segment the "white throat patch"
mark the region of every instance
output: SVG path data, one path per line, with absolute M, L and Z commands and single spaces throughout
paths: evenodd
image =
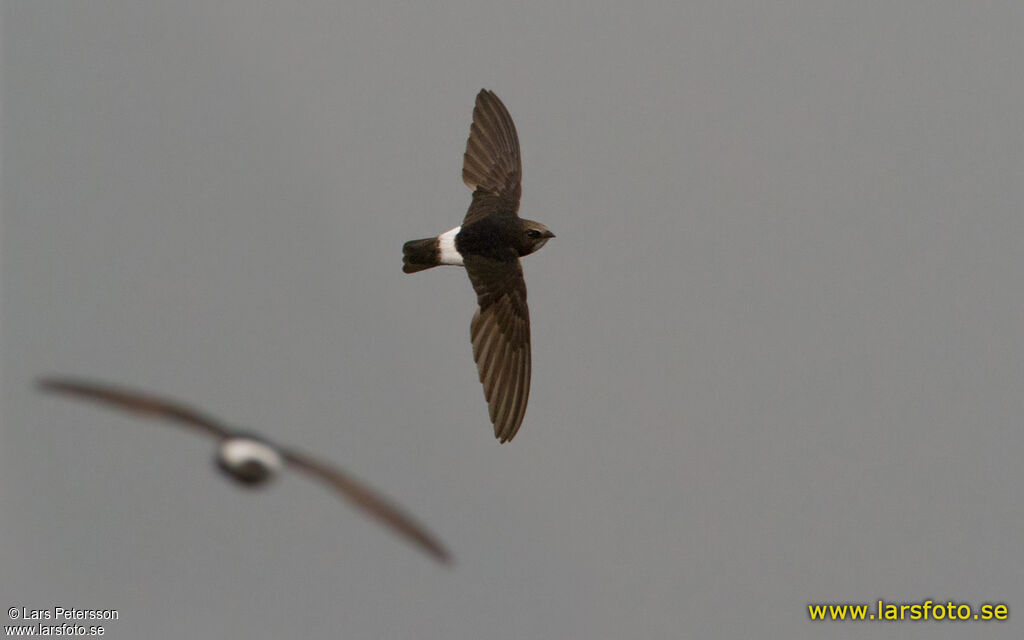
M 220 447 L 219 456 L 226 466 L 232 469 L 238 469 L 248 462 L 256 462 L 272 471 L 279 471 L 282 466 L 282 460 L 280 454 L 273 448 L 261 442 L 246 438 L 230 438 L 223 441 Z
M 464 266 L 463 258 L 457 250 L 455 246 L 455 236 L 461 231 L 461 225 L 442 234 L 438 237 L 440 258 L 440 264 Z

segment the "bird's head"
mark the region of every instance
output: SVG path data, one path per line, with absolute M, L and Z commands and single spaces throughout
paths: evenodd
M 538 250 L 551 238 L 555 237 L 555 234 L 548 229 L 544 224 L 530 220 L 522 219 L 520 227 L 521 236 L 518 240 L 518 251 L 520 256 L 528 255 Z

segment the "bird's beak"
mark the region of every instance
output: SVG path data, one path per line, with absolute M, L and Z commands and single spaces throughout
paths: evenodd
M 549 230 L 545 230 L 542 235 L 542 237 L 547 238 L 552 238 L 556 237 L 554 233 Z

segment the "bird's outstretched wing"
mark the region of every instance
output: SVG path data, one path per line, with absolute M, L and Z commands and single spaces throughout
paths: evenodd
M 465 218 L 464 226 L 495 209 L 515 214 L 518 210 L 521 191 L 522 170 L 519 143 L 515 126 L 508 111 L 494 93 L 484 89 L 478 93 L 473 113 L 473 120 L 464 155 L 464 162 L 462 174 L 464 183 L 474 191 L 474 201 Z
M 279 451 L 285 461 L 296 470 L 328 485 L 339 493 L 343 497 L 400 535 L 413 542 L 437 560 L 446 564 L 451 562 L 451 555 L 425 528 L 384 497 L 334 466 L 293 450 L 283 449 Z
M 132 412 L 174 421 L 196 429 L 206 434 L 219 439 L 230 437 L 232 433 L 217 420 L 183 404 L 173 401 L 144 393 L 103 384 L 68 378 L 48 377 L 39 380 L 37 384 L 40 389 L 47 392 L 60 393 L 87 399 Z
M 524 418 L 530 389 L 531 362 L 529 314 L 525 281 L 518 258 L 503 261 L 468 255 L 465 261 L 465 267 L 478 297 L 478 307 L 471 324 L 471 337 L 474 357 L 487 402 L 495 436 L 502 442 L 510 441 L 516 434 Z

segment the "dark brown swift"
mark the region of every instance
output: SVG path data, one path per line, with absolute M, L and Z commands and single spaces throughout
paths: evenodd
M 437 237 L 408 241 L 403 247 L 403 271 L 412 273 L 440 265 L 464 265 L 478 298 L 478 308 L 471 322 L 471 342 L 495 435 L 502 443 L 512 439 L 521 426 L 528 401 L 531 371 L 530 326 L 526 287 L 519 258 L 537 251 L 554 235 L 544 224 L 518 217 L 522 174 L 520 150 L 516 129 L 507 109 L 494 93 L 482 89 L 477 96 L 462 171 L 463 182 L 473 191 L 471 204 L 461 225 Z
M 66 394 L 106 404 L 123 410 L 174 421 L 219 441 L 216 457 L 217 467 L 236 482 L 247 487 L 263 486 L 285 466 L 289 467 L 327 485 L 353 504 L 395 532 L 409 540 L 442 563 L 450 563 L 450 554 L 427 530 L 382 496 L 332 465 L 300 452 L 275 445 L 257 435 L 231 429 L 218 420 L 186 405 L 140 392 L 79 380 L 64 378 L 43 378 L 37 384 L 42 391 Z

